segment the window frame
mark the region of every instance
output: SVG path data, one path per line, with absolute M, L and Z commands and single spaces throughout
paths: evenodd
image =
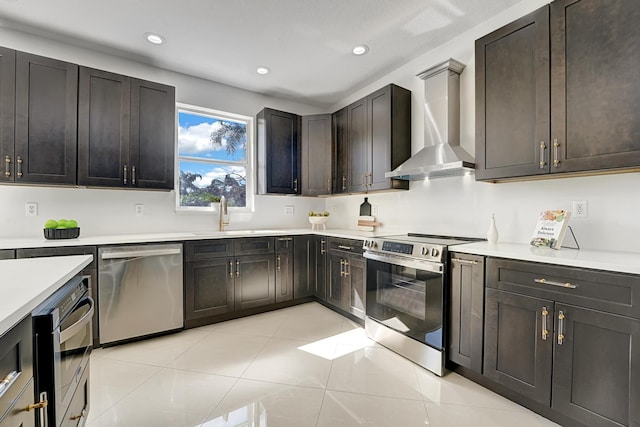
M 213 164 L 240 165 L 246 167 L 246 202 L 244 207 L 237 207 L 229 206 L 229 210 L 233 212 L 254 212 L 255 208 L 254 200 L 255 190 L 255 117 L 227 112 L 210 108 L 181 103 L 176 103 L 176 108 L 175 115 L 176 119 L 175 136 L 175 171 L 174 175 L 175 209 L 176 213 L 193 214 L 206 214 L 210 215 L 214 210 L 212 206 L 180 206 L 180 161 L 185 160 Z M 219 120 L 225 120 L 238 121 L 246 123 L 246 162 L 218 160 L 209 160 L 179 155 L 179 118 L 180 112 L 184 112 L 212 117 Z

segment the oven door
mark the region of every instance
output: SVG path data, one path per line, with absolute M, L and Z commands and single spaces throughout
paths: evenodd
M 56 369 L 55 381 L 56 409 L 56 425 L 60 425 L 60 418 L 66 413 L 78 385 L 87 366 L 92 345 L 92 319 L 94 312 L 94 301 L 91 296 L 87 295 L 80 299 L 71 312 L 63 318 L 54 334 Z
M 439 350 L 443 350 L 443 293 L 444 289 L 443 264 L 432 262 L 415 260 L 389 255 L 382 255 L 366 252 L 366 315 L 377 322 Z

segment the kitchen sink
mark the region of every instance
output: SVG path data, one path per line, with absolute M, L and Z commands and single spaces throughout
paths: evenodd
M 226 236 L 243 235 L 266 234 L 287 234 L 282 230 L 258 229 L 260 230 L 237 230 L 215 231 L 211 231 L 193 232 L 190 234 L 197 236 Z

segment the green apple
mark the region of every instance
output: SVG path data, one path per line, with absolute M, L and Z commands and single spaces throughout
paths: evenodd
M 44 228 L 50 229 L 54 229 L 58 227 L 58 222 L 55 220 L 49 219 L 51 220 L 47 220 L 44 226 Z
M 78 226 L 78 224 L 76 220 L 72 219 L 66 221 L 66 227 L 69 228 L 77 228 Z

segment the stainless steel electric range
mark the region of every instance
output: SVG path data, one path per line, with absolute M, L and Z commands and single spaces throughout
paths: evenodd
M 446 341 L 445 331 L 448 300 L 448 247 L 479 239 L 456 238 L 413 234 L 403 235 L 368 239 L 364 243 L 364 256 L 366 260 L 366 305 L 365 330 L 368 337 L 440 376 L 444 373 Z

